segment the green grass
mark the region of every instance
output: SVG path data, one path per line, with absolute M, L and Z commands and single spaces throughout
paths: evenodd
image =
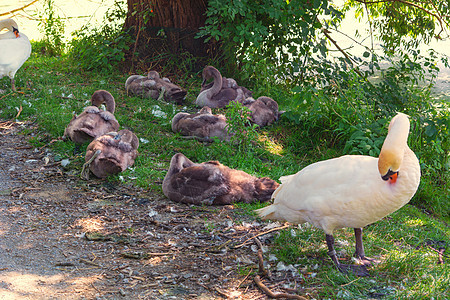
M 74 154 L 75 145 L 71 142 L 59 140 L 74 113 L 80 113 L 95 90 L 102 89 L 110 91 L 116 99 L 116 117 L 123 128 L 127 128 L 135 132 L 140 140 L 139 155 L 133 167 L 121 174 L 124 181 L 149 190 L 162 196 L 161 185 L 171 158 L 176 152 L 182 152 L 194 162 L 217 160 L 232 168 L 236 168 L 257 176 L 267 176 L 276 180 L 283 175 L 295 173 L 312 162 L 342 155 L 345 142 L 334 136 L 332 132 L 313 130 L 306 124 L 295 125 L 282 118 L 277 124 L 256 131 L 257 142 L 251 141 L 243 145 L 224 142 L 205 144 L 196 141 L 184 139 L 171 131 L 170 120 L 179 111 L 198 111 L 192 104 L 199 91 L 201 79 L 199 74 L 186 74 L 181 78 L 170 78 L 175 82 L 187 88 L 188 94 L 185 107 L 126 95 L 123 84 L 129 75 L 118 72 L 88 72 L 75 67 L 64 57 L 42 57 L 33 55 L 16 74 L 16 86 L 25 93 L 10 93 L 9 78 L 0 79 L 0 88 L 7 91 L 7 95 L 0 95 L 0 118 L 13 120 L 20 106 L 24 108 L 17 120 L 35 122 L 38 126 L 33 130 L 28 130 L 21 133 L 31 138 L 33 145 L 40 147 L 46 145 L 52 149 L 56 160 L 70 159 L 69 172 L 80 172 L 84 159 L 85 144 L 81 149 L 81 154 Z M 319 299 L 366 299 L 376 297 L 377 293 L 385 295 L 384 299 L 446 299 L 450 297 L 450 269 L 447 264 L 437 265 L 437 254 L 424 244 L 428 241 L 445 241 L 447 248 L 450 238 L 450 227 L 412 205 L 408 205 L 397 212 L 365 229 L 363 238 L 368 256 L 379 256 L 382 262 L 371 270 L 372 278 L 357 278 L 352 275 L 343 275 L 334 268 L 326 253 L 325 236 L 322 231 L 307 226 L 281 231 L 271 248 L 280 260 L 306 267 L 318 276 L 306 275 L 305 286 L 314 288 L 313 295 Z M 443 210 L 440 215 L 448 214 L 448 194 L 437 188 L 425 177 L 413 202 L 418 204 L 425 203 L 430 194 L 435 199 L 429 203 L 441 203 L 443 207 L 433 207 L 432 212 Z M 345 229 L 336 231 L 336 240 L 347 241 L 348 245 L 338 246 L 338 251 L 344 250 L 344 257 L 349 258 L 354 250 L 353 230 Z M 254 216 L 253 210 L 265 205 L 259 204 L 237 204 L 242 214 Z M 117 181 L 119 176 L 113 176 L 106 180 Z M 248 270 L 243 268 L 242 273 L 247 274 Z M 282 91 L 277 95 L 282 99 Z M 313 268 L 317 263 L 320 268 Z

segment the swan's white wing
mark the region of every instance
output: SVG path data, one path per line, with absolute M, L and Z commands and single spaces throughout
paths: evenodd
M 17 71 L 29 57 L 31 53 L 31 45 L 28 39 L 25 35 L 21 33 L 19 38 L 7 39 L 0 39 L 0 76 L 5 76 L 13 77 Z

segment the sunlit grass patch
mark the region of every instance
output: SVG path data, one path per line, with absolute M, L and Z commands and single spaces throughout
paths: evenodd
M 266 149 L 272 154 L 279 155 L 281 156 L 285 152 L 282 145 L 278 143 L 277 143 L 273 140 L 269 139 L 267 135 L 263 134 L 260 134 L 259 137 L 259 141 L 263 143 Z

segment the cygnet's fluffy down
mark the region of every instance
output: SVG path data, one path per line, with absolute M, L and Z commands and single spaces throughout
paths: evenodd
M 278 120 L 280 114 L 277 102 L 271 98 L 266 96 L 262 96 L 257 99 L 251 98 L 247 98 L 243 103 L 244 106 L 248 107 L 251 112 L 251 121 L 256 124 L 262 127 L 269 125 L 273 123 Z
M 252 96 L 253 92 L 249 90 L 245 87 L 241 86 L 238 85 L 235 79 L 231 78 L 222 77 L 222 89 L 241 89 L 243 94 L 244 98 L 247 98 Z M 202 91 L 212 88 L 214 84 L 214 80 L 208 83 L 207 84 L 205 80 L 204 79 L 202 84 L 200 92 L 204 92 Z
M 90 171 L 97 177 L 102 178 L 122 172 L 134 164 L 135 159 L 138 154 L 137 150 L 139 146 L 139 141 L 135 134 L 129 130 L 125 129 L 116 132 L 111 132 L 98 137 L 88 145 L 86 152 L 85 160 Z
M 88 106 L 79 116 L 74 115 L 64 132 L 63 138 L 68 138 L 77 144 L 81 144 L 86 142 L 90 142 L 96 138 L 108 132 L 117 131 L 119 128 L 119 124 L 114 116 L 115 106 L 115 101 L 113 96 L 108 92 L 104 90 L 99 90 L 94 92 L 91 98 L 91 106 Z M 100 105 L 105 103 L 106 107 L 106 111 L 99 109 Z
M 128 93 L 130 92 L 136 95 L 141 95 L 147 98 L 159 99 L 163 99 L 167 102 L 174 102 L 178 104 L 182 104 L 183 103 L 187 93 L 187 91 L 177 85 L 173 83 L 166 77 L 160 78 L 158 71 L 150 71 L 147 76 L 147 77 L 139 75 L 132 75 L 126 80 L 125 87 Z
M 253 202 L 265 202 L 270 200 L 272 194 L 279 184 L 268 177 L 258 178 L 239 170 L 232 169 L 216 161 L 211 161 L 200 163 L 194 163 L 181 153 L 177 153 L 172 157 L 170 167 L 164 179 L 162 188 L 165 195 L 173 201 L 192 204 L 223 205 L 238 202 L 252 203 Z
M 212 141 L 213 136 L 223 140 L 230 140 L 227 131 L 227 125 L 226 118 L 223 114 L 214 115 L 209 107 L 205 106 L 198 113 L 192 114 L 181 112 L 175 115 L 172 120 L 172 131 L 185 136 L 193 136 L 197 137 L 201 140 L 207 140 Z

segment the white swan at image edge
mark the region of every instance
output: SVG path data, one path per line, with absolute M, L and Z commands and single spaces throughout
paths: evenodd
M 12 90 L 16 91 L 15 82 L 14 78 L 17 71 L 29 57 L 31 53 L 31 45 L 27 36 L 19 31 L 17 23 L 11 19 L 0 20 L 0 31 L 6 28 L 8 30 L 6 33 L 0 34 L 0 78 L 6 76 L 10 77 Z

